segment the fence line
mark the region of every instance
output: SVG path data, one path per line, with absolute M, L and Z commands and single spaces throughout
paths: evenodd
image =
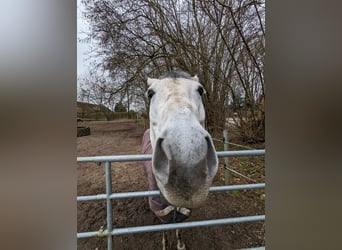
M 105 236 L 118 235 L 140 233 L 149 232 L 164 231 L 178 229 L 191 228 L 207 226 L 215 226 L 222 225 L 239 223 L 260 221 L 265 220 L 265 215 L 257 215 L 255 216 L 248 216 L 231 218 L 219 219 L 208 220 L 198 221 L 194 221 L 178 223 L 163 224 L 133 227 L 122 228 L 118 228 L 111 230 L 103 230 L 100 234 L 97 231 L 93 232 L 78 233 L 77 236 L 79 238 L 85 238 L 97 236 L 103 237 Z
M 238 172 L 237 171 L 230 168 L 228 168 L 226 169 L 234 173 L 235 174 L 240 176 L 246 179 L 254 182 L 255 184 L 257 181 L 253 179 Z
M 255 149 L 250 147 L 234 143 L 230 142 L 226 142 L 227 143 L 231 145 L 232 145 L 243 148 L 250 150 L 255 150 Z M 217 141 L 223 143 L 225 143 L 225 141 L 222 139 L 211 138 L 213 139 L 211 140 Z
M 205 226 L 223 225 L 227 224 L 249 222 L 265 220 L 265 215 L 260 215 L 230 218 L 212 220 L 198 221 L 157 225 L 152 225 L 136 227 L 118 228 L 113 229 L 112 210 L 112 199 L 116 199 L 149 196 L 160 195 L 159 191 L 128 192 L 124 193 L 112 193 L 111 166 L 111 162 L 140 161 L 147 161 L 152 159 L 152 155 L 117 155 L 113 156 L 77 157 L 77 162 L 95 162 L 99 165 L 103 162 L 105 162 L 106 185 L 106 194 L 83 196 L 77 196 L 77 201 L 84 201 L 105 199 L 107 202 L 107 230 L 100 229 L 98 232 L 85 232 L 77 233 L 77 238 L 100 237 L 107 236 L 107 246 L 109 250 L 113 250 L 112 237 L 114 235 L 119 235 L 133 233 L 148 232 L 186 228 Z M 217 152 L 217 157 L 228 157 L 251 156 L 259 156 L 265 154 L 265 150 L 241 150 L 239 151 L 225 151 Z M 226 186 L 211 187 L 209 191 L 225 191 L 247 189 L 264 188 L 266 183 L 259 183 L 257 184 L 250 184 Z
M 225 169 L 224 167 L 225 173 L 225 184 L 228 185 L 229 185 L 229 176 L 228 171 L 230 171 L 235 174 L 246 179 L 255 183 L 257 182 L 257 181 L 229 167 L 229 163 L 228 158 L 225 158 Z M 220 142 L 224 144 L 224 149 L 225 151 L 229 150 L 228 148 L 228 144 L 251 150 L 255 150 L 255 149 L 245 146 L 238 144 L 233 143 L 228 141 L 228 137 L 227 130 L 224 130 L 224 135 L 223 139 L 220 139 L 212 138 L 212 140 Z
M 157 196 L 161 195 L 159 190 L 155 190 L 153 191 L 146 191 L 130 192 L 114 193 L 109 196 L 110 199 L 114 199 L 133 198 L 138 198 L 150 196 Z M 265 183 L 259 183 L 255 184 L 244 184 L 240 185 L 220 186 L 216 186 L 210 187 L 209 191 L 211 192 L 226 191 L 241 190 L 248 189 L 258 189 L 265 188 Z M 77 201 L 85 201 L 98 200 L 102 200 L 107 199 L 107 194 L 99 194 L 97 195 L 79 196 L 77 197 Z
M 113 227 L 112 212 L 112 199 L 111 201 L 110 196 L 112 193 L 112 188 L 111 169 L 111 164 L 108 160 L 105 164 L 106 180 L 106 195 L 107 207 L 106 205 L 107 211 L 107 223 L 108 231 L 111 232 Z M 108 249 L 112 250 L 112 237 L 107 237 L 107 241 Z
M 138 154 L 140 155 L 118 155 L 104 156 L 82 157 L 77 157 L 77 162 L 104 162 L 108 161 L 113 162 L 117 162 L 138 161 L 148 161 L 152 159 L 152 155 L 150 154 L 142 154 L 144 155 Z M 261 156 L 265 154 L 265 150 L 263 149 L 259 149 L 261 150 L 249 150 L 227 151 L 223 151 L 217 152 L 217 156 L 220 158 L 221 157 L 231 157 L 252 156 Z

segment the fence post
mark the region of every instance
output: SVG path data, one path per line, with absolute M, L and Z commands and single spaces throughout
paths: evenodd
M 106 190 L 107 210 L 107 228 L 108 232 L 107 241 L 107 246 L 108 250 L 112 250 L 113 249 L 112 244 L 112 236 L 110 233 L 113 229 L 112 222 L 113 224 L 112 217 L 112 201 L 110 197 L 110 196 L 112 193 L 112 187 L 111 168 L 111 162 L 106 160 L 105 165 L 106 185 Z
M 228 185 L 229 185 L 230 182 L 229 177 L 230 179 L 229 172 L 229 158 L 227 157 L 224 158 L 225 164 L 224 162 L 225 180 L 225 184 Z M 224 147 L 224 151 L 228 151 L 229 150 L 228 145 L 228 131 L 226 128 L 223 132 Z

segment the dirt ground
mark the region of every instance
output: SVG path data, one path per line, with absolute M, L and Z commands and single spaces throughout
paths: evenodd
M 140 154 L 142 137 L 144 128 L 131 120 L 123 120 L 119 121 L 106 121 L 80 122 L 78 126 L 90 126 L 91 135 L 77 138 L 77 156 L 121 155 L 126 154 Z M 265 245 L 265 222 L 254 222 L 219 226 L 215 226 L 186 229 L 182 229 L 182 236 L 187 250 L 236 249 L 256 247 Z M 191 216 L 187 221 L 194 221 L 265 214 L 262 191 L 256 190 L 249 191 L 223 192 L 210 193 L 207 202 L 203 207 L 193 210 Z M 161 224 L 149 209 L 147 197 L 139 198 L 113 200 L 113 228 Z M 113 192 L 143 191 L 147 190 L 148 184 L 142 168 L 141 162 L 112 162 L 112 178 Z M 102 227 L 106 230 L 106 201 L 87 201 L 78 203 L 77 232 L 97 231 Z M 92 195 L 105 193 L 105 177 L 104 164 L 99 166 L 94 163 L 78 163 L 77 167 L 78 179 L 78 195 Z M 156 232 L 117 236 L 113 237 L 114 250 L 142 249 L 146 250 L 162 248 L 162 232 Z M 78 249 L 107 249 L 107 238 L 93 238 L 78 239 Z M 167 231 L 169 249 L 176 249 L 175 231 Z M 215 179 L 213 186 L 224 185 L 218 174 Z

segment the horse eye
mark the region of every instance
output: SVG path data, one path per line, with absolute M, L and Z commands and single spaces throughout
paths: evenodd
M 204 91 L 203 87 L 199 86 L 197 90 L 201 97 L 203 95 Z
M 154 90 L 150 89 L 148 89 L 147 94 L 148 98 L 151 99 L 155 93 Z

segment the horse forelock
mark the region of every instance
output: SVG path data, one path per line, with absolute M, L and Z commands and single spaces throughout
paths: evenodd
M 185 86 L 190 83 L 188 79 L 180 78 L 174 79 L 168 78 L 164 78 L 160 83 L 160 87 L 165 90 L 163 90 L 165 94 L 164 99 L 164 105 L 172 107 L 173 106 L 178 108 L 180 107 L 192 109 L 193 105 L 189 99 L 189 95 L 191 95 L 191 90 L 187 90 L 191 86 Z

